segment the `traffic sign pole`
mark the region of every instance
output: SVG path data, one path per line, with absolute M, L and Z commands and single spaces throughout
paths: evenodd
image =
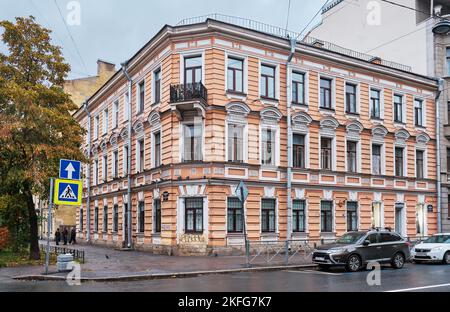
M 50 237 L 52 230 L 51 226 L 52 222 L 52 218 L 53 198 L 54 182 L 54 178 L 50 178 L 50 193 L 48 209 L 47 222 L 47 232 L 48 230 L 47 237 L 46 255 L 45 262 L 45 274 L 48 275 L 49 260 L 50 254 Z

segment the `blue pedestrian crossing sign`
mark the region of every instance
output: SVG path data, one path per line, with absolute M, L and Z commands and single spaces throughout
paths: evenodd
M 82 182 L 80 181 L 57 179 L 55 182 L 54 203 L 60 205 L 80 206 L 82 198 Z
M 81 178 L 81 162 L 78 161 L 61 159 L 60 161 L 60 165 L 59 176 L 61 179 L 76 180 L 80 180 Z
M 242 181 L 241 181 L 235 191 L 235 192 L 237 196 L 243 204 L 245 202 L 248 196 L 249 192 L 248 188 L 244 182 Z

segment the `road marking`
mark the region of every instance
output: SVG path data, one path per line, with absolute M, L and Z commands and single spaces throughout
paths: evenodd
M 404 292 L 418 290 L 434 288 L 443 287 L 449 286 L 450 288 L 450 283 L 446 283 L 448 284 L 442 284 L 434 285 L 419 287 L 403 289 L 394 290 L 386 291 L 387 292 Z
M 339 273 L 323 272 L 311 270 L 301 270 L 297 271 L 289 270 L 285 272 L 296 273 L 317 274 L 321 274 L 328 275 L 341 276 L 342 274 L 343 273 Z

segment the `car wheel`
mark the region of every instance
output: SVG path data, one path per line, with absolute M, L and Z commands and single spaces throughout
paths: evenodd
M 354 254 L 348 257 L 346 267 L 347 271 L 354 272 L 355 272 L 359 271 L 362 265 L 362 263 L 361 259 L 358 255 Z
M 393 268 L 398 269 L 404 268 L 403 267 L 405 263 L 405 256 L 401 253 L 396 253 L 392 259 L 391 263 Z
M 444 264 L 450 264 L 450 251 L 447 251 L 444 255 L 443 260 Z

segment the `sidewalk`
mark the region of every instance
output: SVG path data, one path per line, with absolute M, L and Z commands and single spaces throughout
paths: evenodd
M 205 274 L 232 273 L 246 271 L 278 270 L 289 268 L 314 266 L 309 260 L 301 256 L 296 257 L 294 264 L 284 266 L 284 256 L 280 255 L 268 264 L 262 257 L 256 258 L 251 267 L 247 268 L 245 256 L 216 256 L 186 257 L 157 255 L 140 251 L 119 251 L 108 247 L 88 245 L 76 245 L 72 248 L 85 251 L 85 263 L 81 265 L 81 276 L 84 281 L 99 281 L 128 280 L 195 276 Z M 31 267 L 4 268 L 0 270 L 0 275 L 24 279 L 59 279 L 67 277 L 67 273 L 58 273 L 55 266 L 50 266 L 49 270 L 50 276 L 43 276 L 44 267 L 29 266 Z

